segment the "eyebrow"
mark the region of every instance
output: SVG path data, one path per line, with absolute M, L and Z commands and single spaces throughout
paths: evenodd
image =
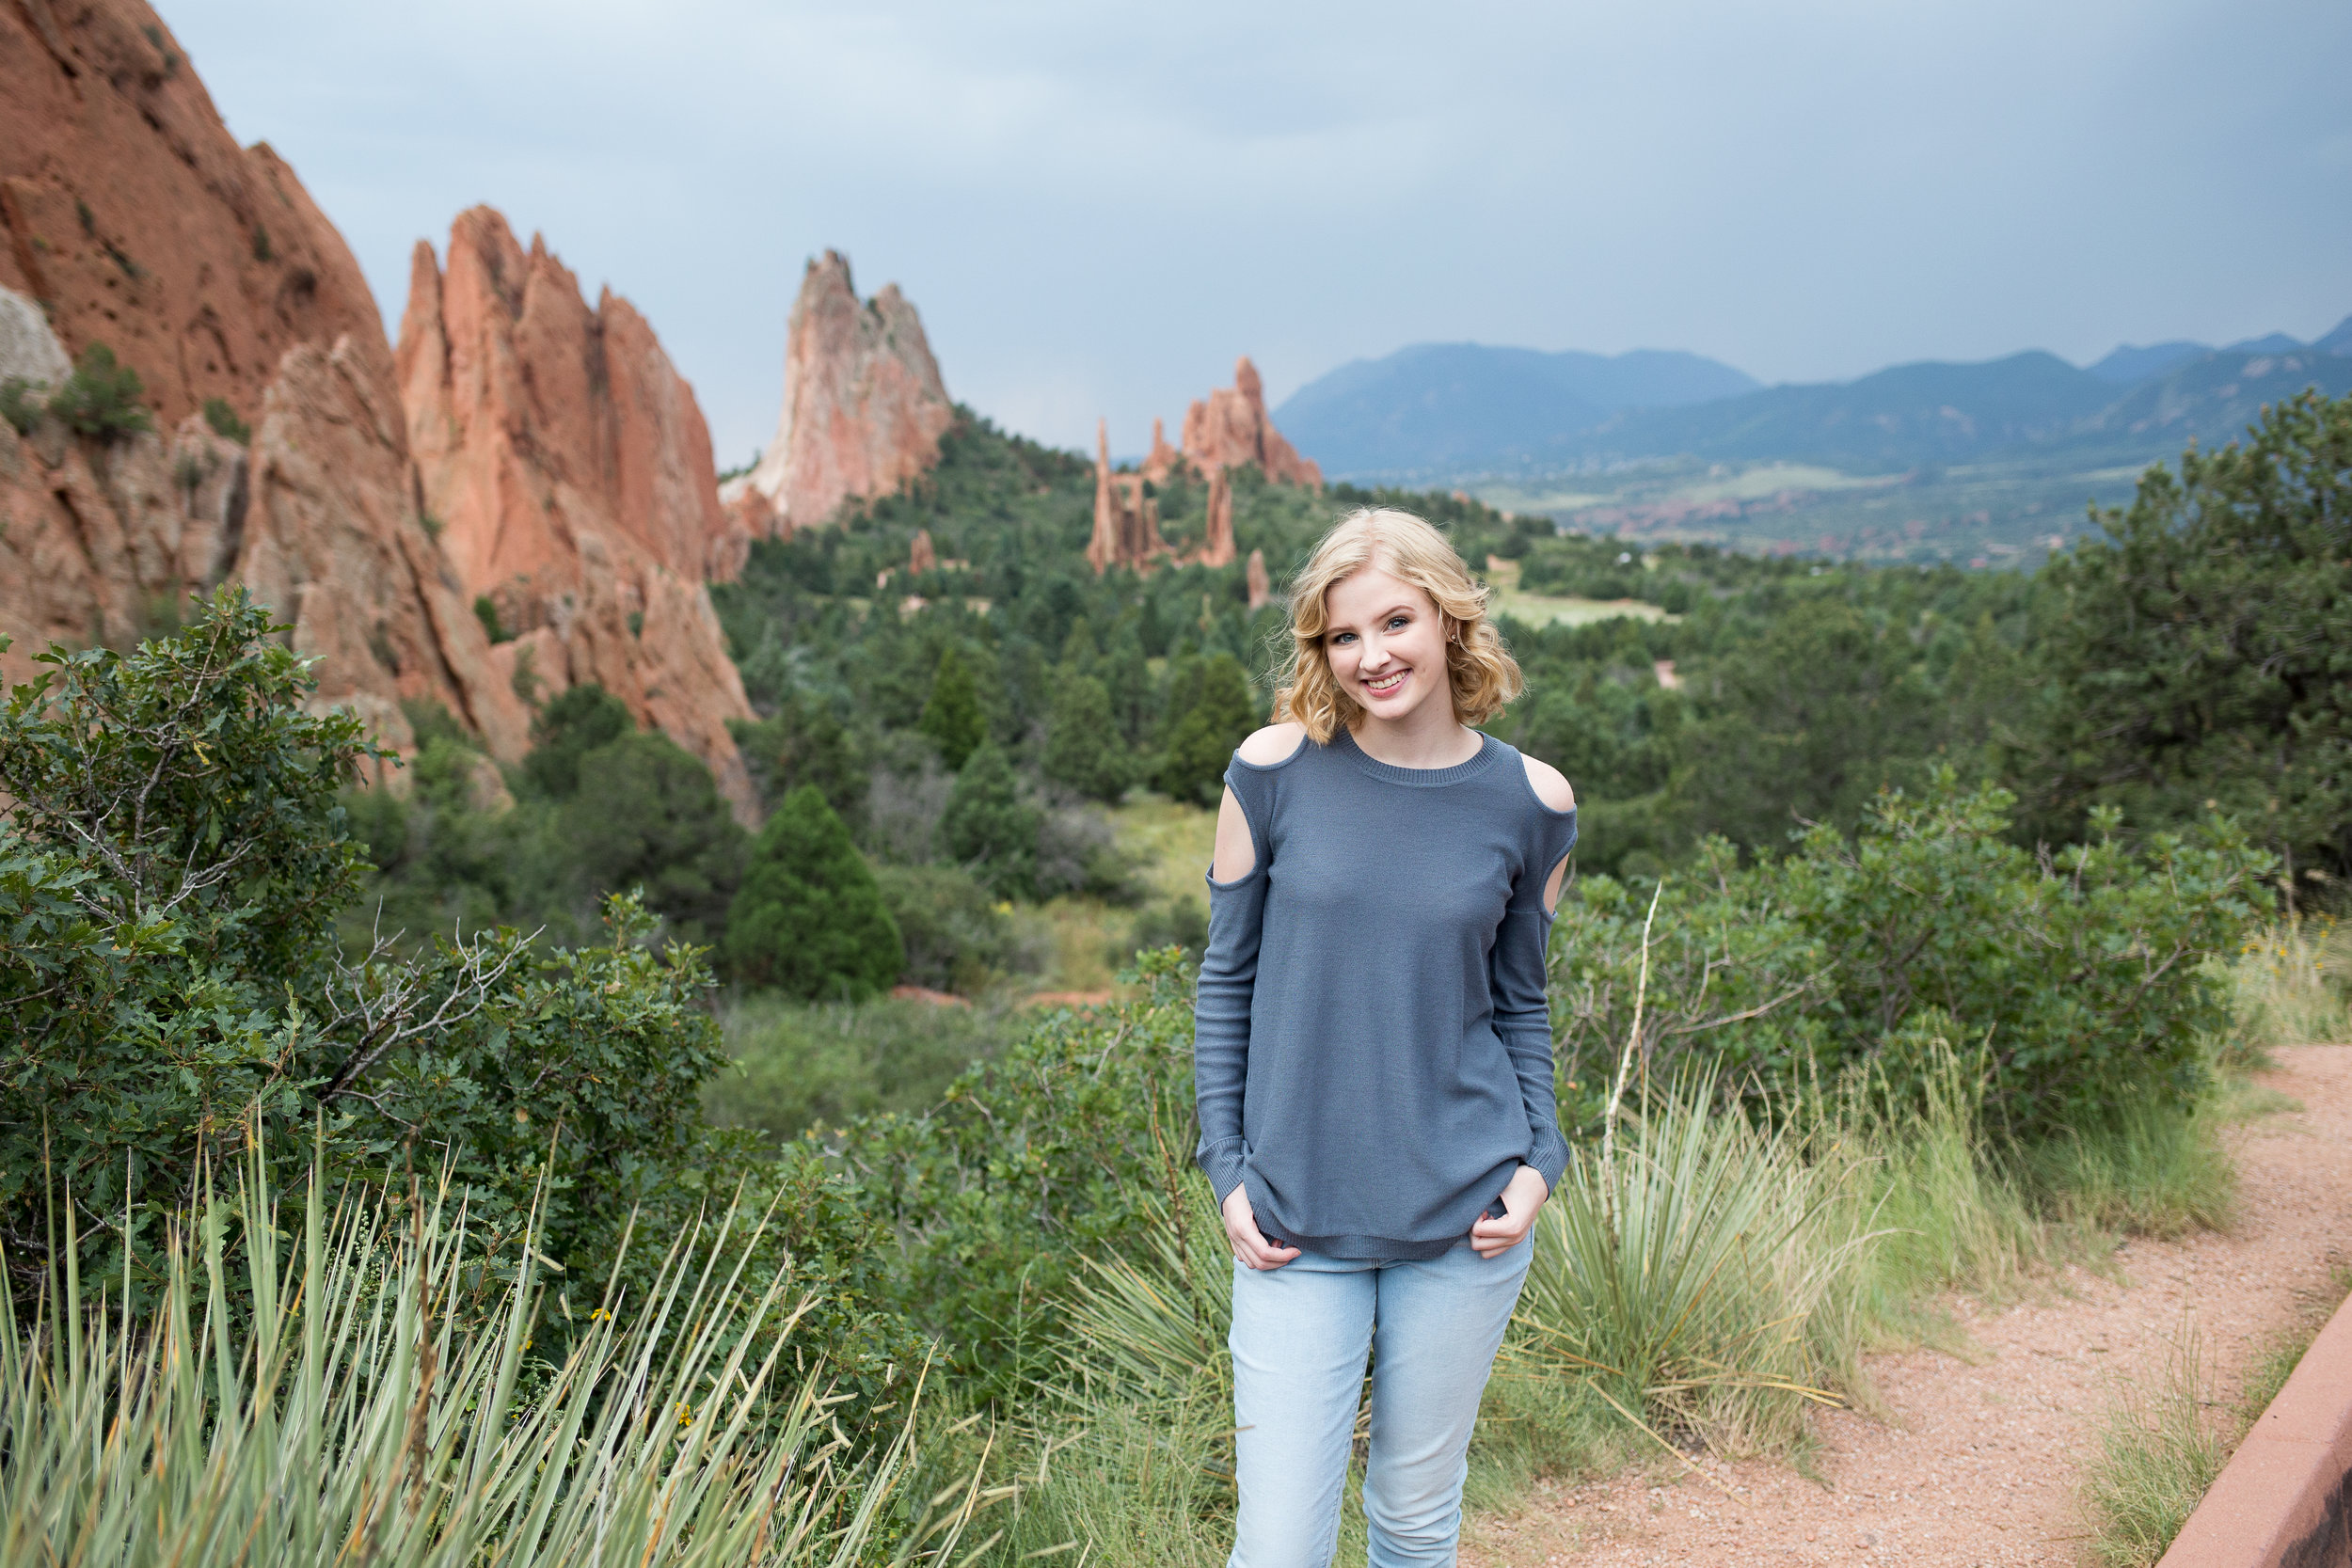
M 1371 619 L 1377 620 L 1400 613 L 1417 613 L 1417 608 L 1408 604 L 1401 603 L 1377 612 Z M 1327 632 L 1335 632 L 1349 628 L 1343 624 L 1335 623 L 1327 627 Z

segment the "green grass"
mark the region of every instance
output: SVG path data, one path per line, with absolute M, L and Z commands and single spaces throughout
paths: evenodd
M 2246 1433 L 2279 1394 L 2325 1323 L 2352 1289 L 2352 1268 L 2332 1267 L 2328 1287 L 2310 1296 L 2299 1321 L 2277 1331 L 2258 1353 L 2233 1404 L 2219 1402 L 2194 1333 L 2186 1331 L 2147 1384 L 2118 1386 L 2097 1430 L 2098 1450 L 2086 1471 L 2081 1498 L 2092 1525 L 2091 1555 L 2108 1568 L 2145 1568 L 2161 1558 Z
M 2147 1568 L 2161 1557 L 2226 1462 L 2230 1445 L 2208 1414 L 2211 1379 L 2193 1331 L 2185 1333 L 2149 1384 L 2121 1386 L 2095 1431 L 2095 1448 L 2085 1468 L 2082 1496 L 2092 1524 L 2091 1557 L 2106 1568 Z

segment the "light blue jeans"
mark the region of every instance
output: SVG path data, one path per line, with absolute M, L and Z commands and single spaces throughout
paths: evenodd
M 1277 1270 L 1252 1271 L 1236 1262 L 1230 1338 L 1235 1376 L 1238 1522 L 1230 1568 L 1325 1568 L 1333 1559 L 1367 1351 L 1373 1352 L 1369 1460 L 1363 1491 L 1369 1531 L 1369 1568 L 1448 1568 L 1455 1561 L 1468 1448 L 1484 1388 L 1533 1256 L 1532 1237 L 1493 1260 L 1463 1243 L 1434 1259 L 1381 1263 L 1341 1260 L 1305 1253 Z

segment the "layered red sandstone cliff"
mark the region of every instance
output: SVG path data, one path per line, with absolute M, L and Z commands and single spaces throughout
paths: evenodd
M 516 639 L 493 650 L 499 661 L 547 694 L 593 681 L 622 699 L 641 723 L 659 728 L 704 760 L 740 816 L 750 816 L 755 796 L 725 721 L 753 717 L 703 581 L 739 571 L 750 535 L 717 496 L 707 430 L 693 396 L 636 309 L 606 289 L 592 311 L 572 276 L 536 236 L 526 253 L 498 212 L 477 206 L 452 225 L 446 271 L 420 242 L 396 357 L 403 403 L 425 500 L 467 596 L 486 595 Z
M 893 282 L 866 303 L 857 298 L 848 260 L 831 250 L 809 262 L 788 321 L 783 404 L 775 435 L 750 474 L 733 482 L 723 493 L 730 507 L 744 515 L 753 526 L 785 532 L 823 523 L 848 499 L 885 496 L 937 464 L 940 439 L 956 417 L 916 311 Z
M 141 376 L 156 431 L 105 438 L 72 436 L 52 419 L 24 435 L 0 424 L 0 630 L 16 639 L 0 673 L 21 680 L 44 643 L 125 642 L 170 612 L 171 600 L 234 576 L 290 625 L 293 646 L 320 659 L 318 703 L 356 707 L 397 748 L 413 744 L 402 701 L 442 703 L 501 757 L 517 758 L 528 745 L 528 713 L 497 666 L 450 563 L 422 522 L 382 323 L 351 252 L 268 147 L 238 148 L 174 38 L 139 0 L 21 1 L 0 10 L 0 376 L 54 383 L 67 358 L 102 342 Z M 215 397 L 253 428 L 251 450 L 214 434 L 195 413 Z

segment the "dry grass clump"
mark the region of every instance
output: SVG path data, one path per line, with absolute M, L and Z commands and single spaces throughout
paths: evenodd
M 2236 1030 L 2232 1044 L 2233 1053 L 2257 1064 L 2270 1049 L 2289 1046 L 2352 1042 L 2352 927 L 2330 914 L 2286 920 L 2250 934 L 2227 970 Z

